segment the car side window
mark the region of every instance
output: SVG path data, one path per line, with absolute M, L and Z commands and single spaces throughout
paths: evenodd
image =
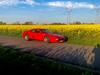
M 33 29 L 32 32 L 40 33 L 42 31 L 38 29 Z
M 33 32 L 35 32 L 34 28 L 32 31 Z
M 36 30 L 34 31 L 38 33 L 42 32 L 38 29 Z

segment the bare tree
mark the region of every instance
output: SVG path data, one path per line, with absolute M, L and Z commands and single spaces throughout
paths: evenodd
M 33 25 L 34 23 L 30 21 L 29 22 L 25 22 L 24 25 Z

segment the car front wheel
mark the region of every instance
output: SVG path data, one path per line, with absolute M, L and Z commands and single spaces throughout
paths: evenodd
M 28 41 L 30 40 L 29 35 L 25 35 L 24 39 Z
M 45 36 L 43 41 L 49 43 L 50 41 L 49 37 L 46 36 L 46 38 Z

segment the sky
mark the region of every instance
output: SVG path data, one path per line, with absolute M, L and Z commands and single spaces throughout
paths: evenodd
M 96 18 L 96 9 L 99 9 L 100 7 L 100 0 L 0 0 L 0 21 L 3 21 L 8 23 L 21 22 L 32 21 L 34 23 L 55 23 L 53 22 L 67 23 L 68 17 L 69 17 L 67 12 L 69 11 L 67 10 L 71 10 L 70 21 L 70 22 L 74 22 L 79 21 L 83 23 L 83 22 L 87 23 L 91 23 L 95 22 Z

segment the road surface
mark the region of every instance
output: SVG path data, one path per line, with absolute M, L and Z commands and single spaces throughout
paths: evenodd
M 31 40 L 33 41 L 25 41 L 25 40 L 14 37 L 0 36 L 0 44 L 4 45 L 5 46 L 10 46 L 16 48 L 21 48 L 21 51 L 25 51 L 29 52 L 43 56 L 50 58 L 56 59 L 62 61 L 69 63 L 75 64 L 83 66 L 86 66 L 98 69 L 99 71 L 100 69 L 100 48 L 95 48 L 91 46 L 75 45 L 64 43 L 44 43 L 46 42 Z

